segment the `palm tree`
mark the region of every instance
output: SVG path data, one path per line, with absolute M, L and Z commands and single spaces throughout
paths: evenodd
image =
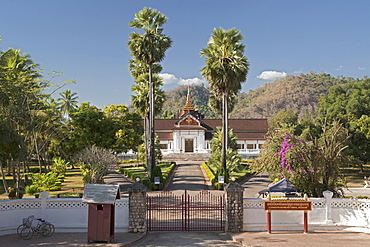
M 245 81 L 249 69 L 249 65 L 247 59 L 243 54 L 245 46 L 241 42 L 243 37 L 239 30 L 235 28 L 224 30 L 223 28 L 213 29 L 213 32 L 207 47 L 201 50 L 201 57 L 206 56 L 206 66 L 202 68 L 201 73 L 204 78 L 209 81 L 210 89 L 216 97 L 222 99 L 222 119 L 223 127 L 222 156 L 221 163 L 224 170 L 225 176 L 227 176 L 226 159 L 226 152 L 228 145 L 228 119 L 229 99 L 236 95 L 241 88 L 241 83 Z
M 141 29 L 145 32 L 141 34 L 134 31 L 130 34 L 130 38 L 128 45 L 132 55 L 137 61 L 148 65 L 149 77 L 149 101 L 150 105 L 149 118 L 149 131 L 150 135 L 148 139 L 149 144 L 149 148 L 147 156 L 147 162 L 149 177 L 151 174 L 151 170 L 155 167 L 154 130 L 155 99 L 154 92 L 154 84 L 152 78 L 152 72 L 153 64 L 160 62 L 164 59 L 166 50 L 170 47 L 172 42 L 170 38 L 163 34 L 163 29 L 161 28 L 168 18 L 157 10 L 145 7 L 135 15 L 135 20 L 130 22 L 129 26 L 135 28 Z
M 144 118 L 145 140 L 146 150 L 150 150 L 148 139 L 150 136 L 149 129 L 150 131 L 149 122 L 149 80 L 149 74 L 143 74 L 136 79 L 137 84 L 132 87 L 132 91 L 136 93 L 132 97 L 132 104 L 137 110 L 140 115 Z M 158 115 L 162 110 L 163 105 L 165 100 L 165 95 L 164 91 L 159 88 L 163 85 L 163 82 L 158 75 L 154 74 L 152 78 L 155 86 L 155 115 Z M 148 160 L 145 161 L 149 164 Z
M 65 91 L 59 94 L 62 97 L 58 98 L 59 108 L 62 114 L 67 120 L 68 122 L 70 119 L 70 115 L 77 107 L 78 103 L 77 99 L 79 98 L 77 95 L 77 93 L 72 93 L 70 89 L 66 89 Z

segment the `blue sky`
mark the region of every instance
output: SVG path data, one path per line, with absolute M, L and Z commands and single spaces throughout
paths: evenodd
M 53 81 L 76 80 L 76 84 L 66 86 L 79 95 L 79 102 L 88 102 L 101 108 L 109 104 L 129 104 L 131 99 L 131 87 L 134 83 L 128 71 L 128 61 L 131 55 L 126 45 L 132 30 L 127 24 L 134 19 L 134 15 L 144 7 L 155 8 L 170 18 L 164 26 L 164 33 L 172 38 L 173 44 L 162 63 L 165 83 L 164 89 L 171 89 L 182 83 L 202 83 L 200 72 L 205 60 L 199 56 L 200 50 L 206 46 L 214 27 L 222 27 L 226 29 L 237 27 L 244 36 L 245 52 L 250 64 L 250 68 L 247 81 L 243 85 L 243 93 L 258 88 L 261 84 L 271 82 L 273 78 L 288 74 L 295 75 L 312 71 L 317 72 L 323 71 L 334 76 L 342 75 L 347 77 L 362 78 L 370 73 L 370 1 L 320 0 L 228 0 L 198 1 L 155 0 L 148 1 L 134 0 L 0 0 L 0 35 L 4 41 L 0 43 L 0 50 L 5 50 L 10 47 L 20 49 L 24 53 L 28 53 L 34 61 L 44 68 L 45 73 L 57 70 L 65 73 Z

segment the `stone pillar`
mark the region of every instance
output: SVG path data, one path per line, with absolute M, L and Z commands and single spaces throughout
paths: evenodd
M 129 232 L 136 233 L 146 233 L 147 229 L 146 220 L 146 195 L 147 187 L 139 182 L 135 182 L 128 188 L 129 196 Z
M 331 204 L 333 193 L 333 192 L 327 190 L 323 192 L 324 197 L 326 200 L 326 215 L 325 224 L 329 224 L 329 225 L 333 224 L 331 212 Z
M 228 232 L 235 233 L 243 231 L 243 193 L 244 189 L 241 185 L 235 182 L 231 182 L 225 186 L 224 190 L 226 191 L 225 196 L 225 214 L 226 218 L 225 227 L 225 231 Z
M 39 197 L 41 200 L 41 218 L 45 220 L 48 220 L 47 209 L 47 198 L 48 198 L 50 193 L 46 191 L 44 191 L 40 193 Z

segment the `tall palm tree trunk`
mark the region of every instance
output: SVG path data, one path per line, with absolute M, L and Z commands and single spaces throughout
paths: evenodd
M 223 110 L 222 119 L 223 130 L 222 141 L 222 150 L 221 163 L 224 170 L 225 179 L 226 181 L 227 173 L 227 164 L 226 160 L 227 160 L 226 154 L 228 146 L 228 97 L 227 92 L 224 92 L 223 94 L 222 105 Z
M 150 161 L 148 153 L 149 148 L 150 150 L 149 141 L 150 132 L 149 134 L 150 127 L 149 124 L 149 113 L 144 119 L 144 129 L 145 153 L 145 161 L 147 166 L 148 172 L 150 168 L 149 167 Z
M 148 160 L 148 165 L 147 163 L 149 177 L 150 177 L 153 169 L 154 169 L 155 165 L 155 158 L 154 137 L 154 132 L 155 126 L 154 126 L 155 106 L 154 83 L 152 79 L 152 64 L 149 64 L 149 102 L 150 106 L 149 117 L 149 149 L 147 150 Z

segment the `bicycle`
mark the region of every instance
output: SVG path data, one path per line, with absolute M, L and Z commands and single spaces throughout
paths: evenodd
M 32 238 L 35 234 L 40 235 L 47 237 L 51 236 L 54 233 L 55 229 L 54 225 L 41 219 L 42 218 L 36 219 L 35 219 L 33 215 L 30 216 L 26 218 L 23 218 L 23 222 L 17 229 L 17 233 L 22 239 L 27 240 Z

